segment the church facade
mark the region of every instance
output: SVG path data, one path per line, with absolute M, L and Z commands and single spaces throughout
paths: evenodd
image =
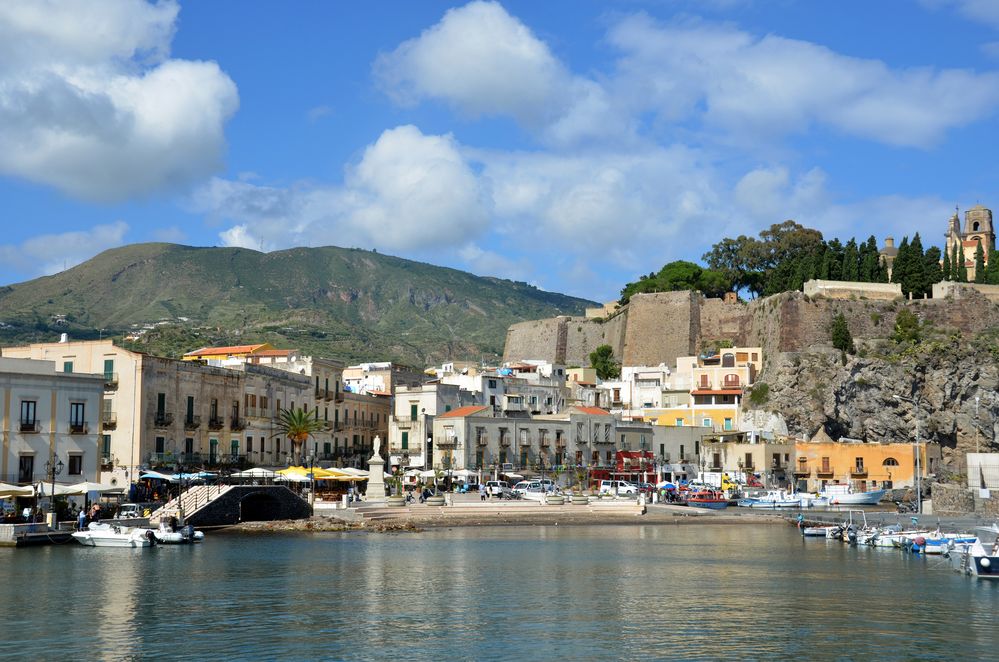
M 953 256 L 956 251 L 960 259 L 964 259 L 969 281 L 975 281 L 975 255 L 977 247 L 981 243 L 987 265 L 991 252 L 995 247 L 995 237 L 992 220 L 992 211 L 979 204 L 965 211 L 964 225 L 962 230 L 957 210 L 949 220 L 945 243 L 946 255 Z

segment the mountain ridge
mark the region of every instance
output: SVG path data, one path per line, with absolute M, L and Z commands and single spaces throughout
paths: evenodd
M 296 247 L 267 253 L 245 248 L 197 247 L 166 243 L 141 243 L 110 249 L 81 264 L 60 273 L 0 287 L 0 343 L 49 341 L 64 331 L 78 339 L 139 332 L 139 340 L 123 344 L 141 351 L 176 356 L 195 345 L 256 340 L 349 360 L 394 360 L 418 364 L 445 359 L 500 357 L 507 328 L 513 322 L 550 316 L 581 314 L 590 301 L 538 289 L 523 282 L 483 276 L 361 249 L 335 247 Z

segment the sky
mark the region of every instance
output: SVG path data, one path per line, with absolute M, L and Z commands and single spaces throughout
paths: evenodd
M 921 235 L 925 245 L 939 245 L 954 207 L 999 206 L 999 0 L 917 0 L 816 2 L 809 0 L 567 0 L 452 3 L 425 1 L 263 3 L 245 0 L 189 2 L 15 0 L 0 5 L 0 284 L 59 272 L 114 246 L 152 241 L 271 250 L 328 245 L 362 248 L 517 281 L 594 300 L 614 300 L 624 284 L 677 258 L 696 261 L 720 238 L 757 232 L 789 218 L 839 239 Z

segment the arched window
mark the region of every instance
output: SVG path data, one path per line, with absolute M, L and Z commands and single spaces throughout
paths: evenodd
M 973 231 L 977 232 L 980 228 L 980 225 L 977 221 L 973 223 Z
M 899 465 L 898 461 L 894 458 L 890 457 L 884 460 L 882 464 L 884 465 L 882 466 L 899 466 Z
M 725 353 L 722 357 L 722 367 L 734 367 L 735 362 L 735 358 L 734 354 L 730 353 Z
M 740 384 L 740 379 L 738 374 L 728 374 L 724 376 L 724 386 L 727 388 L 738 387 Z

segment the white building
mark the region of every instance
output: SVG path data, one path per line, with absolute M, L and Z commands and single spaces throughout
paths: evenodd
M 98 447 L 99 420 L 105 380 L 101 375 L 79 374 L 72 371 L 72 366 L 63 365 L 64 371 L 57 371 L 57 362 L 7 358 L 0 358 L 0 396 L 3 408 L 3 436 L 0 457 L 0 481 L 13 484 L 30 484 L 54 479 L 48 468 L 62 466 L 55 482 L 70 484 L 99 481 L 101 477 Z

